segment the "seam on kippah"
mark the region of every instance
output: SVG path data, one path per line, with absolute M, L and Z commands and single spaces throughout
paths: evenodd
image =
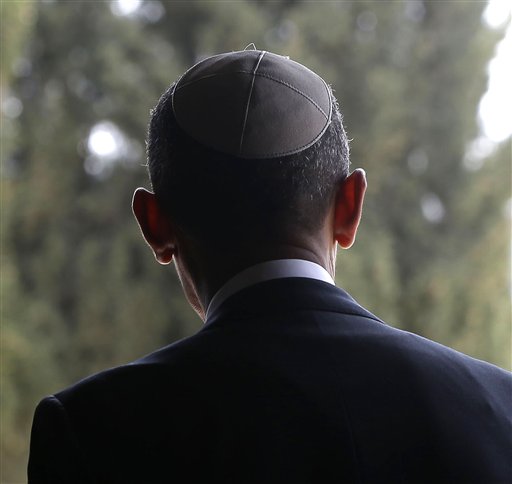
M 320 132 L 314 139 L 303 145 L 297 148 L 291 150 L 283 151 L 279 152 L 267 153 L 263 155 L 255 157 L 250 157 L 247 159 L 266 159 L 273 158 L 295 154 L 300 152 L 308 148 L 317 142 L 324 134 L 331 122 L 331 120 L 327 120 L 325 125 Z M 242 158 L 244 157 L 240 155 Z
M 328 123 L 329 125 L 332 119 L 333 103 L 333 95 L 331 90 L 323 78 L 321 78 L 322 81 L 326 90 L 327 95 L 329 102 L 329 110 Z
M 178 91 L 183 88 L 187 87 L 196 83 L 203 80 L 215 77 L 226 76 L 236 74 L 244 74 L 253 75 L 253 71 L 239 70 L 234 71 L 229 71 L 218 73 L 208 74 L 203 76 L 186 82 L 179 85 L 177 83 L 174 91 Z
M 223 56 L 225 55 L 224 53 L 220 53 L 220 54 L 205 58 L 195 64 L 191 66 L 180 76 L 176 82 L 176 84 L 175 91 L 180 89 L 183 85 L 179 86 L 181 81 L 187 74 L 198 66 L 211 59 Z M 217 75 L 215 74 L 211 74 L 213 75 L 208 75 L 198 79 L 198 80 L 212 76 Z M 184 84 L 185 86 L 191 83 L 196 82 L 194 81 L 190 81 Z M 235 53 L 237 52 L 233 52 L 231 53 Z
M 330 95 L 326 85 L 322 78 L 320 78 L 324 84 L 326 88 L 329 100 L 331 105 L 329 115 L 327 115 L 323 109 L 310 97 L 299 89 L 283 80 L 271 76 L 263 73 L 257 73 L 256 71 L 263 56 L 267 52 L 263 51 L 258 59 L 256 67 L 253 71 L 240 70 L 228 72 L 209 74 L 176 86 L 176 91 L 202 80 L 217 76 L 237 74 L 249 74 L 253 76 L 259 76 L 264 77 L 284 85 L 306 98 L 309 101 L 322 113 L 327 120 L 330 120 L 332 108 L 332 100 L 330 99 Z M 253 78 L 253 84 L 251 84 L 251 95 L 254 82 Z
M 224 74 L 231 74 L 228 72 L 224 73 L 216 73 L 205 75 L 201 77 L 194 79 L 176 86 L 176 91 L 202 80 L 218 76 Z
M 306 94 L 299 89 L 288 83 L 287 82 L 277 78 L 275 78 L 267 74 L 261 73 L 255 73 L 256 76 L 264 77 L 284 85 L 301 95 L 311 102 L 324 116 L 328 121 L 330 120 L 328 115 L 324 111 L 315 101 Z
M 242 150 L 243 141 L 246 127 L 249 109 L 250 102 L 252 95 L 253 90 L 255 81 L 256 73 L 261 61 L 264 56 L 266 52 L 262 51 L 258 59 L 254 69 L 252 73 L 252 79 L 249 94 L 247 100 L 242 128 L 240 137 L 239 150 L 239 154 L 241 154 Z

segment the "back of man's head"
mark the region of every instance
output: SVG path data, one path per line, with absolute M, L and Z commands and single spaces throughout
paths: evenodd
M 218 249 L 229 246 L 230 241 L 277 243 L 291 233 L 313 233 L 320 229 L 339 183 L 348 175 L 349 153 L 347 137 L 342 124 L 342 117 L 331 91 L 322 79 L 303 66 L 284 57 L 258 51 L 243 51 L 209 58 L 193 67 L 165 92 L 152 112 L 147 143 L 149 173 L 157 200 L 179 229 L 198 242 L 212 244 Z

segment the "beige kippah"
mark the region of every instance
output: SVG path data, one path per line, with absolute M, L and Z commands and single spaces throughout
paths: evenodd
M 285 57 L 264 51 L 246 50 L 212 56 L 194 65 L 180 78 L 175 87 L 172 100 L 175 117 L 180 127 L 190 136 L 201 144 L 218 151 L 246 159 L 260 159 L 277 157 L 298 153 L 315 143 L 324 133 L 331 120 L 332 101 L 330 91 L 323 79 L 304 66 Z

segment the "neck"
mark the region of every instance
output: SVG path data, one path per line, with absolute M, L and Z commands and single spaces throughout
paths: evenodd
M 240 272 L 254 265 L 271 260 L 288 259 L 301 259 L 316 263 L 325 269 L 334 280 L 335 272 L 336 243 L 327 243 L 325 238 L 314 236 L 303 236 L 298 240 L 289 240 L 284 243 L 267 246 L 240 246 L 229 248 L 232 250 L 195 251 L 185 261 L 183 257 L 177 259 L 177 265 L 184 288 L 189 301 L 201 318 L 204 319 L 206 310 L 212 298 L 225 283 Z M 187 275 L 189 277 L 188 284 L 184 279 Z M 179 269 L 180 266 L 184 267 L 185 271 Z

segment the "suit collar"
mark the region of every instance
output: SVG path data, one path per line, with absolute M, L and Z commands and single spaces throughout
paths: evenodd
M 332 312 L 365 317 L 381 322 L 382 321 L 357 303 L 347 292 L 329 283 L 313 279 L 298 277 L 268 280 L 245 288 L 228 298 L 211 312 L 206 321 L 205 328 L 220 324 L 224 321 L 248 319 L 256 317 L 263 318 L 267 315 L 272 315 L 289 312 L 310 310 Z
M 228 298 L 241 290 L 264 281 L 283 278 L 295 278 L 299 277 L 320 280 L 334 285 L 334 281 L 329 273 L 322 266 L 310 261 L 299 259 L 282 259 L 278 260 L 272 260 L 257 264 L 246 269 L 236 275 L 220 288 L 210 301 L 206 313 L 206 319 Z

